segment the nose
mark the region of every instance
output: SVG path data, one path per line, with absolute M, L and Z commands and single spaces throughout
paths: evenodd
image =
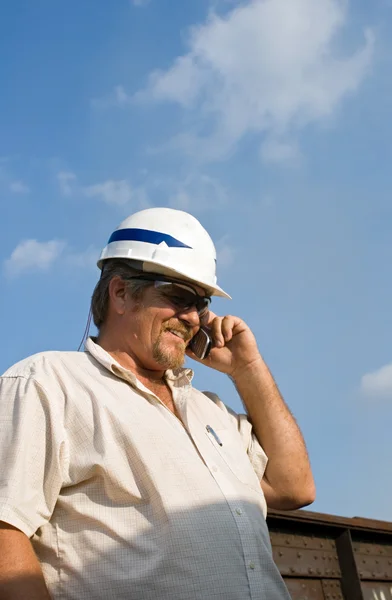
M 186 323 L 191 327 L 198 327 L 200 324 L 200 319 L 199 315 L 195 306 L 194 306 L 184 309 L 180 309 L 182 310 L 177 313 L 178 318 L 182 321 Z

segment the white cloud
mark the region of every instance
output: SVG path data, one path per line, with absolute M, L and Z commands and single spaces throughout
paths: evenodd
M 14 181 L 9 184 L 9 189 L 12 193 L 19 194 L 26 194 L 30 193 L 30 188 L 25 184 L 21 181 Z
M 367 396 L 375 398 L 392 398 L 392 363 L 387 365 L 386 365 L 377 370 L 364 375 L 361 380 L 361 391 Z
M 217 179 L 205 174 L 191 174 L 182 180 L 178 181 L 171 181 L 167 182 L 169 202 L 171 207 L 186 211 L 189 210 L 197 212 L 208 210 L 220 209 L 228 203 L 228 196 L 225 188 Z
M 192 200 L 190 194 L 186 191 L 180 187 L 171 197 L 169 203 L 172 208 L 175 208 L 180 210 L 187 211 L 191 210 Z
M 286 160 L 296 153 L 295 142 L 288 142 L 299 128 L 327 119 L 332 115 L 347 94 L 355 92 L 367 73 L 372 57 L 374 37 L 370 30 L 365 31 L 365 43 L 349 56 L 342 57 L 337 49 L 336 37 L 347 22 L 346 0 L 249 0 L 231 9 L 224 17 L 211 13 L 205 23 L 191 28 L 188 38 L 189 51 L 176 59 L 168 69 L 152 72 L 146 89 L 136 94 L 134 99 L 160 102 L 165 101 L 175 102 L 185 110 L 195 112 L 195 130 L 182 132 L 175 141 L 176 146 L 209 160 L 223 158 L 234 150 L 239 141 L 249 134 L 258 134 L 261 142 L 268 144 L 261 151 L 265 160 Z M 213 133 L 204 136 L 200 133 L 207 130 Z
M 65 196 L 70 196 L 78 194 L 91 198 L 99 198 L 106 203 L 111 205 L 126 206 L 132 198 L 133 204 L 141 209 L 150 206 L 150 204 L 146 188 L 142 186 L 133 188 L 128 180 L 110 180 L 86 186 L 82 186 L 77 180 L 77 176 L 72 171 L 62 171 L 57 174 L 57 178 L 60 186 L 61 193 Z
M 9 156 L 0 157 L 0 185 L 5 191 L 6 189 L 13 194 L 29 194 L 31 190 L 30 190 L 29 186 L 19 179 L 15 179 L 12 172 L 12 163 L 15 157 Z
M 132 102 L 132 97 L 127 94 L 125 90 L 123 85 L 118 85 L 114 87 L 112 92 L 102 97 L 98 98 L 93 98 L 91 101 L 91 106 L 96 109 L 107 109 L 113 107 L 124 107 L 128 105 Z
M 58 240 L 53 240 L 46 242 L 39 242 L 34 239 L 21 241 L 13 251 L 9 259 L 4 262 L 5 270 L 8 276 L 15 277 L 27 271 L 35 270 L 39 270 L 43 271 L 48 270 L 60 255 L 65 247 L 65 242 Z
M 301 163 L 302 155 L 297 143 L 290 143 L 289 141 L 279 140 L 271 138 L 262 144 L 260 153 L 263 161 L 271 163 L 281 163 L 283 162 L 295 165 Z
M 62 171 L 57 174 L 57 177 L 61 192 L 65 196 L 71 196 L 74 192 L 74 184 L 76 180 L 76 175 L 72 172 L 66 171 Z
M 115 87 L 114 94 L 114 98 L 115 104 L 120 105 L 125 105 L 129 102 L 129 98 L 125 91 L 123 85 L 119 85 Z
M 94 268 L 100 255 L 100 250 L 92 246 L 90 246 L 85 250 L 78 253 L 74 252 L 69 252 L 65 258 L 65 261 L 69 266 L 82 269 L 86 268 L 87 269 Z
M 132 189 L 132 203 L 136 210 L 140 210 L 149 208 L 152 206 L 146 186 L 140 186 Z
M 161 177 L 146 173 L 142 173 L 145 178 L 144 183 L 134 186 L 128 179 L 118 180 L 109 180 L 80 188 L 82 194 L 86 197 L 97 198 L 110 205 L 115 205 L 128 212 L 130 208 L 135 211 L 157 206 L 165 205 L 182 210 L 196 212 L 220 209 L 228 204 L 228 195 L 225 188 L 218 179 L 204 173 L 194 172 L 182 177 Z
M 104 182 L 92 185 L 83 188 L 83 193 L 88 197 L 99 197 L 108 204 L 114 204 L 120 206 L 127 204 L 131 200 L 132 194 L 131 186 L 127 180 L 108 180 Z

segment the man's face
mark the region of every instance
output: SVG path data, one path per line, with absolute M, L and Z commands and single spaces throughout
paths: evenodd
M 125 316 L 126 320 L 124 333 L 130 341 L 132 354 L 142 368 L 153 370 L 175 369 L 184 365 L 186 348 L 190 340 L 200 327 L 200 319 L 195 305 L 185 309 L 174 306 L 165 290 L 151 285 L 142 290 L 141 300 L 137 301 L 128 296 L 127 301 L 127 310 Z M 197 293 L 204 295 L 203 289 L 197 288 Z

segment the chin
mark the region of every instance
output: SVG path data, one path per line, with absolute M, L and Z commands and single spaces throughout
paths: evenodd
M 184 366 L 185 361 L 185 352 L 179 351 L 173 351 L 172 349 L 162 348 L 159 344 L 153 349 L 153 354 L 154 360 L 158 363 L 161 368 L 166 369 L 177 369 Z
M 169 357 L 165 360 L 164 360 L 160 363 L 165 369 L 169 369 L 174 370 L 183 367 L 185 362 L 185 359 L 182 355 L 182 357 L 176 357 L 178 358 L 173 357 L 169 358 Z

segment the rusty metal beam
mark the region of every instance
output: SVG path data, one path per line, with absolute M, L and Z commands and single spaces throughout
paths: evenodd
M 353 548 L 350 530 L 347 529 L 337 538 L 335 542 L 341 570 L 341 584 L 345 600 L 363 600 L 363 595 L 358 571 Z
M 370 600 L 392 600 L 392 523 L 359 518 L 350 519 L 305 511 L 282 511 L 270 510 L 267 519 L 269 527 L 274 559 L 285 581 L 294 600 Z
M 325 526 L 329 526 L 347 529 L 353 529 L 367 531 L 374 531 L 391 535 L 392 533 L 392 523 L 390 522 L 376 520 L 359 517 L 349 518 L 303 510 L 287 511 L 283 511 L 268 509 L 268 519 L 274 521 L 277 519 L 285 521 L 315 524 Z

